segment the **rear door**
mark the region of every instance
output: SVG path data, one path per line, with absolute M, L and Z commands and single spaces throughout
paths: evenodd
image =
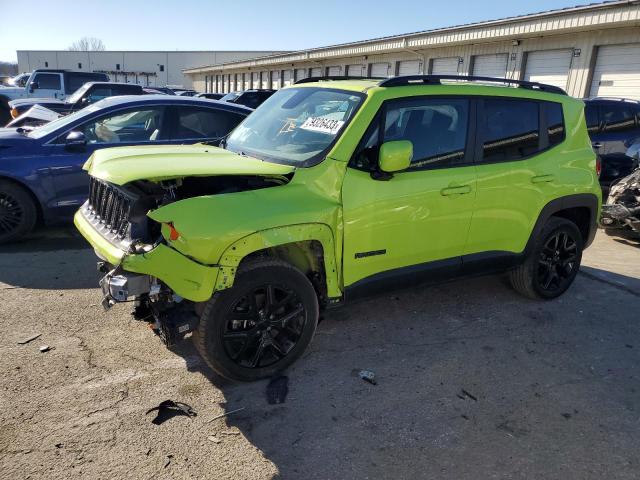
M 71 212 L 83 203 L 87 199 L 89 182 L 87 173 L 82 170 L 82 166 L 94 151 L 104 148 L 122 146 L 177 143 L 164 138 L 168 120 L 164 107 L 146 105 L 127 108 L 101 115 L 85 121 L 69 130 L 63 131 L 52 143 L 51 169 L 57 194 L 57 206 Z M 87 143 L 83 146 L 68 146 L 65 138 L 72 131 L 83 132 Z
M 478 99 L 478 138 L 476 146 L 477 197 L 465 252 L 467 260 L 490 260 L 494 257 L 506 257 L 523 251 L 538 214 L 549 198 L 554 195 L 557 159 L 551 147 L 564 140 L 564 124 L 561 104 L 553 103 L 549 109 L 549 123 L 554 127 L 543 135 L 541 120 L 547 111 L 546 104 L 552 103 L 524 99 L 487 97 Z
M 442 269 L 453 272 L 459 269 L 471 220 L 475 195 L 475 168 L 472 162 L 472 150 L 467 148 L 473 135 L 471 102 L 467 98 L 457 97 L 442 98 L 422 97 L 386 102 L 379 113 L 379 117 L 369 129 L 348 168 L 343 185 L 344 245 L 344 285 L 349 286 L 365 279 L 375 279 L 385 271 L 393 276 L 411 272 L 420 274 Z M 413 159 L 409 170 L 394 174 L 392 179 L 384 181 L 374 179 L 370 173 L 377 165 L 379 148 L 382 143 L 396 140 L 409 140 L 413 145 Z

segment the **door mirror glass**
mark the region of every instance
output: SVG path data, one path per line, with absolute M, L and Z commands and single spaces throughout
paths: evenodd
M 29 84 L 29 92 L 32 93 L 33 93 L 33 91 L 39 88 L 38 82 L 36 81 L 34 81 Z
M 86 139 L 84 133 L 79 131 L 71 131 L 67 136 L 65 140 L 65 145 L 68 147 L 84 147 L 86 144 Z
M 413 145 L 411 141 L 407 140 L 397 140 L 395 141 L 389 141 L 382 144 L 379 153 L 379 167 L 382 172 L 392 173 L 406 170 L 410 166 L 413 155 Z

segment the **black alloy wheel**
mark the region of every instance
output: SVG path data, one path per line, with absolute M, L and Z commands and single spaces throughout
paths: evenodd
M 566 289 L 567 283 L 571 283 L 575 275 L 575 271 L 578 267 L 578 242 L 569 232 L 561 230 L 552 235 L 545 243 L 542 249 L 538 263 L 537 281 L 540 289 L 552 294 L 556 291 Z
M 20 186 L 5 180 L 0 180 L 0 244 L 17 240 L 32 230 L 35 225 L 37 218 L 37 210 L 31 196 Z
M 231 359 L 241 367 L 250 368 L 268 367 L 287 356 L 299 341 L 304 329 L 306 318 L 305 309 L 297 294 L 286 286 L 274 284 L 266 284 L 252 289 L 244 296 L 234 303 L 226 316 L 223 336 L 224 348 Z
M 217 292 L 208 300 L 203 308 L 199 324 L 193 335 L 194 344 L 202 357 L 215 372 L 228 379 L 242 381 L 252 381 L 273 376 L 285 369 L 301 356 L 313 338 L 319 317 L 319 304 L 316 290 L 307 276 L 293 265 L 277 258 L 257 258 L 241 263 L 231 287 Z

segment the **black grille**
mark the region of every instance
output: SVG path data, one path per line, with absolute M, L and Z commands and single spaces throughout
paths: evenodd
M 89 208 L 91 214 L 94 218 L 98 222 L 115 237 L 121 239 L 125 237 L 131 216 L 132 200 L 122 192 L 112 185 L 91 176 L 90 183 Z

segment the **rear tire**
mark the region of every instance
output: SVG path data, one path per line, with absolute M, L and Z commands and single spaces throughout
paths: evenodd
M 313 338 L 319 317 L 319 308 L 317 295 L 309 279 L 299 270 L 287 263 L 276 259 L 260 259 L 248 262 L 239 269 L 232 288 L 215 293 L 205 306 L 198 327 L 194 333 L 194 343 L 201 356 L 214 371 L 226 378 L 239 381 L 252 381 L 271 376 L 285 369 L 301 356 Z
M 0 244 L 11 242 L 19 239 L 30 232 L 35 226 L 37 219 L 37 208 L 30 194 L 23 188 L 11 182 L 4 180 L 0 180 Z
M 517 291 L 527 297 L 534 299 L 551 299 L 556 298 L 565 292 L 572 284 L 579 270 L 583 248 L 583 241 L 581 233 L 574 223 L 563 218 L 552 217 L 547 222 L 540 233 L 530 253 L 522 264 L 509 272 L 509 277 L 512 287 Z

